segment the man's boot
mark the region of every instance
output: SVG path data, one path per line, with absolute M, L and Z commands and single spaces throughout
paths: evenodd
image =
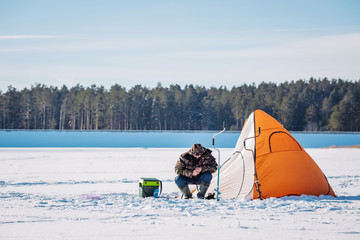
M 200 185 L 199 190 L 197 194 L 197 198 L 202 199 L 204 199 L 204 197 L 210 185 L 209 183 L 201 182 Z
M 191 199 L 192 197 L 192 193 L 191 193 L 188 185 L 185 186 L 181 188 L 180 189 L 183 194 L 185 200 L 186 199 Z

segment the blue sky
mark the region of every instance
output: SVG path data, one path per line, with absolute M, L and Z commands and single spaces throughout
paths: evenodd
M 22 89 L 38 83 L 60 87 L 65 84 L 69 87 L 80 84 L 86 87 L 94 84 L 108 88 L 117 83 L 129 89 L 136 84 L 154 88 L 159 81 L 164 87 L 174 83 L 183 86 L 190 84 L 212 87 L 224 86 L 229 87 L 262 82 L 262 81 L 279 83 L 293 80 L 314 78 L 340 78 L 348 80 L 360 80 L 360 1 L 350 0 L 255 1 L 195 1 L 171 1 L 81 0 L 71 1 L 31 0 L 0 0 L 0 90 L 4 92 L 10 84 L 18 89 Z

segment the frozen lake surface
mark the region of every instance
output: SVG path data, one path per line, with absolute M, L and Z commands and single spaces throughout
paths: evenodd
M 327 177 L 338 198 L 326 196 L 314 197 L 310 196 L 275 198 L 263 200 L 200 200 L 196 199 L 186 200 L 175 198 L 179 193 L 173 181 L 175 175 L 173 171 L 174 165 L 178 157 L 187 148 L 6 148 L 0 148 L 0 239 L 152 239 L 258 239 L 262 238 L 271 239 L 360 239 L 360 149 L 341 148 L 335 149 L 307 149 Z M 139 198 L 138 193 L 138 182 L 141 177 L 155 177 L 163 181 L 163 193 L 161 198 Z M 222 161 L 232 154 L 232 149 L 226 148 L 221 149 Z

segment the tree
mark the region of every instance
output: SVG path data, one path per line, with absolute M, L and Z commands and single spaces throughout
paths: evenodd
M 182 130 L 186 129 L 185 124 L 185 115 L 186 117 L 185 110 L 185 94 L 184 92 L 179 85 L 171 85 L 170 88 L 170 95 L 173 96 L 174 101 L 173 106 L 171 111 L 171 115 L 173 120 L 173 130 Z
M 202 108 L 201 99 L 202 101 L 201 94 L 202 88 L 195 89 L 193 85 L 186 85 L 184 89 L 184 93 L 185 121 L 185 125 L 186 129 L 191 130 L 200 130 L 201 128 Z
M 307 123 L 304 129 L 306 131 L 318 131 L 320 127 L 319 124 L 321 116 L 320 111 L 316 105 L 312 104 L 306 109 L 305 119 L 305 123 L 306 121 Z
M 4 128 L 7 129 L 17 129 L 21 128 L 22 124 L 21 118 L 21 111 L 19 103 L 21 98 L 20 93 L 14 87 L 10 86 L 5 94 L 4 101 L 4 107 L 5 105 L 4 113 L 5 117 Z
M 32 111 L 33 104 L 32 103 L 31 91 L 26 88 L 21 91 L 20 104 L 20 113 L 22 117 L 22 123 L 23 129 L 30 129 L 30 122 Z
M 359 127 L 360 121 L 360 98 L 359 96 L 360 92 L 358 87 L 354 89 L 350 89 L 348 92 L 340 102 L 339 104 L 334 107 L 334 110 L 330 117 L 329 124 L 329 129 L 333 131 L 359 131 L 360 125 Z

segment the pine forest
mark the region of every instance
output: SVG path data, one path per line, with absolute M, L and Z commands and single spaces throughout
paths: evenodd
M 261 109 L 274 117 L 286 128 L 291 131 L 360 131 L 360 81 L 351 81 L 339 79 L 310 79 L 279 83 L 244 84 L 230 89 L 224 87 L 212 87 L 208 88 L 201 86 L 187 85 L 183 88 L 178 85 L 172 85 L 164 88 L 159 82 L 156 87 L 152 88 L 136 85 L 128 90 L 120 85 L 116 84 L 107 89 L 102 86 L 91 85 L 86 87 L 78 85 L 69 88 L 65 85 L 60 88 L 39 84 L 20 90 L 9 85 L 7 92 L 0 92 L 0 129 L 26 129 L 89 130 L 218 130 L 224 127 L 228 130 L 239 131 L 250 113 L 256 109 Z

